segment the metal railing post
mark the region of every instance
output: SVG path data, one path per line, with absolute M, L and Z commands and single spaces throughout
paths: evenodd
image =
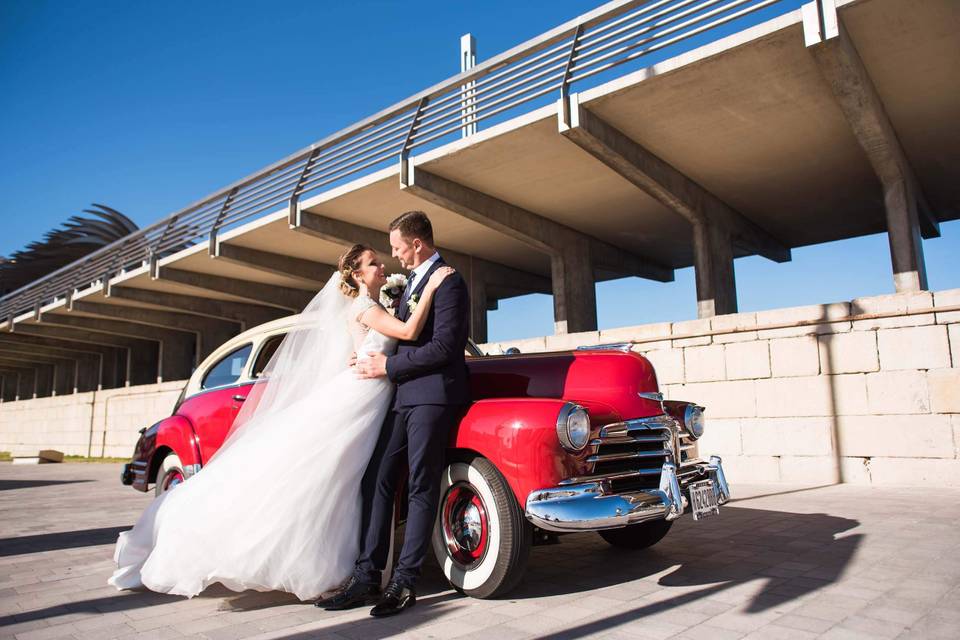
M 288 222 L 291 227 L 295 227 L 299 225 L 299 218 L 298 220 L 300 189 L 312 170 L 313 165 L 320 152 L 319 148 L 313 151 L 308 158 L 292 191 L 288 203 Z
M 413 144 L 415 132 L 419 121 L 423 115 L 424 110 L 428 102 L 428 97 L 422 97 L 418 104 L 416 112 L 408 130 L 400 153 L 400 184 L 408 184 L 409 173 L 408 160 L 410 150 Z
M 228 211 L 230 205 L 240 188 L 235 186 L 228 194 L 225 199 L 216 219 L 213 224 L 209 233 L 209 255 L 215 255 L 216 249 L 216 242 L 217 232 Z
M 477 122 L 469 122 L 475 111 L 474 89 L 476 82 L 471 81 L 461 86 L 461 113 L 463 125 L 461 129 L 461 137 L 467 137 L 477 132 Z M 460 44 L 460 53 L 461 73 L 472 69 L 476 64 L 476 38 L 470 34 L 466 34 L 461 37 Z
M 583 31 L 583 24 L 577 26 L 576 30 L 573 37 L 565 66 L 560 88 L 560 107 L 562 114 L 562 122 L 569 125 L 570 121 L 569 86 L 569 80 L 574 64 L 574 58 L 576 54 Z

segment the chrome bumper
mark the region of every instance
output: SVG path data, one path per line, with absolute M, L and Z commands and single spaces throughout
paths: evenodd
M 525 516 L 536 526 L 545 530 L 560 532 L 590 531 L 616 528 L 652 520 L 674 520 L 682 515 L 688 502 L 681 488 L 675 464 L 668 462 L 663 464 L 659 488 L 630 493 L 616 494 L 605 493 L 604 482 L 600 481 L 541 489 L 530 492 L 526 502 Z M 684 467 L 684 477 L 691 470 L 696 470 L 696 479 L 708 477 L 712 480 L 719 506 L 730 500 L 730 492 L 719 456 L 712 456 L 709 461 Z

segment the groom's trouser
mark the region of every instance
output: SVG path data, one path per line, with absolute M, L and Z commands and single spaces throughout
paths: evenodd
M 404 541 L 395 572 L 392 579 L 404 586 L 412 587 L 418 577 L 430 543 L 438 505 L 440 477 L 443 471 L 449 432 L 462 410 L 459 406 L 422 405 L 394 409 L 388 413 L 370 463 L 362 481 L 363 509 L 360 552 L 354 576 L 363 583 L 379 585 L 388 557 L 394 500 L 401 470 L 405 462 L 409 468 L 409 499 Z

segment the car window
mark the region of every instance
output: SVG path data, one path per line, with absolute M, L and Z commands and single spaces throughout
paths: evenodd
M 248 343 L 234 350 L 220 360 L 206 373 L 201 384 L 201 389 L 208 389 L 228 385 L 233 383 L 240 379 L 245 365 L 252 351 L 252 344 Z
M 262 374 L 264 369 L 285 337 L 285 334 L 272 336 L 266 340 L 260 349 L 255 361 L 252 373 L 252 378 L 259 378 Z

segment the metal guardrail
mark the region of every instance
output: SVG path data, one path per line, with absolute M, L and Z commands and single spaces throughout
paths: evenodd
M 795 0 L 615 0 L 330 136 L 147 227 L 0 298 L 0 322 L 72 294 L 77 290 L 155 261 L 206 240 L 213 248 L 218 232 L 288 206 L 294 212 L 301 197 L 389 165 L 398 158 L 406 158 L 413 149 L 434 147 L 459 138 L 463 128 L 510 117 L 538 100 L 566 96 L 572 86 L 587 88 L 589 78 L 599 85 L 615 68 L 628 65 L 623 74 L 645 66 L 657 52 L 666 53 L 679 44 L 777 4 L 784 12 L 797 5 Z

